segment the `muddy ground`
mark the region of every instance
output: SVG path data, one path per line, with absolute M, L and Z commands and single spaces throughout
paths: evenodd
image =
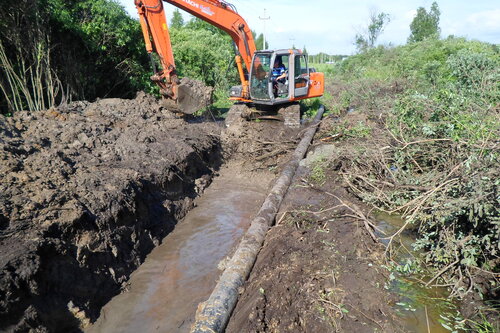
M 213 123 L 190 123 L 162 108 L 153 98 L 140 94 L 133 100 L 105 99 L 94 103 L 78 102 L 42 112 L 17 112 L 11 119 L 0 116 L 0 331 L 69 331 L 88 321 L 94 320 L 105 303 L 118 292 L 133 271 L 191 207 L 193 199 L 209 184 L 212 176 L 223 162 L 219 126 Z
M 380 266 L 384 263 L 384 247 L 373 240 L 362 218 L 369 216 L 369 209 L 348 192 L 341 177 L 334 169 L 326 168 L 323 157 L 335 155 L 335 145 L 323 144 L 319 138 L 324 136 L 331 123 L 339 120 L 330 118 L 322 123 L 323 133 L 318 135 L 306 159 L 302 162 L 277 216 L 277 224 L 267 234 L 265 244 L 259 255 L 250 277 L 244 287 L 226 332 L 399 332 L 402 328 L 394 312 L 394 304 L 398 299 L 384 288 L 388 275 L 388 271 Z
M 193 201 L 211 181 L 224 160 L 231 156 L 233 161 L 249 170 L 265 170 L 268 175 L 276 174 L 299 138 L 299 130 L 284 128 L 280 122 L 263 123 L 242 121 L 221 135 L 222 124 L 195 118 L 180 118 L 163 107 L 153 98 L 140 93 L 135 100 L 105 99 L 94 103 L 78 102 L 41 112 L 18 112 L 11 118 L 0 117 L 0 327 L 0 331 L 17 331 L 62 332 L 77 331 L 96 320 L 103 305 L 125 288 L 130 275 L 193 206 Z
M 38 113 L 18 112 L 11 118 L 0 118 L 0 331 L 38 331 L 59 332 L 78 331 L 96 320 L 102 307 L 114 296 L 126 289 L 129 276 L 193 206 L 194 199 L 201 194 L 222 165 L 230 159 L 229 167 L 266 176 L 254 177 L 256 182 L 266 183 L 280 172 L 299 140 L 303 129 L 286 128 L 280 121 L 248 122 L 240 119 L 227 130 L 219 123 L 192 118 L 180 118 L 165 109 L 152 98 L 140 93 L 135 100 L 106 99 L 94 103 L 80 102 Z M 384 289 L 388 273 L 384 268 L 384 247 L 373 240 L 365 223 L 371 213 L 348 189 L 339 172 L 345 151 L 358 145 L 355 139 L 348 142 L 340 140 L 334 130 L 341 121 L 354 125 L 364 121 L 375 128 L 375 124 L 361 114 L 351 113 L 340 118 L 330 117 L 323 121 L 306 160 L 302 162 L 279 212 L 276 226 L 270 230 L 250 277 L 243 289 L 227 330 L 231 332 L 403 332 L 394 310 L 395 296 Z M 323 156 L 329 156 L 327 168 Z

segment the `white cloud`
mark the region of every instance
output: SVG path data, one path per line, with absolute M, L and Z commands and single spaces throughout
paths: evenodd
M 452 20 L 448 18 L 442 21 L 442 33 L 443 37 L 450 35 L 462 36 L 467 38 L 476 39 L 493 43 L 500 43 L 500 9 L 491 10 L 476 12 L 468 15 L 462 20 Z
M 466 22 L 471 25 L 476 27 L 490 30 L 496 29 L 500 35 L 500 9 L 496 9 L 494 10 L 484 11 L 476 13 L 471 14 L 466 18 Z

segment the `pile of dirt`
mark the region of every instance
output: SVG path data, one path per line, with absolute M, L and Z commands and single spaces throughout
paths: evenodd
M 189 124 L 163 108 L 154 98 L 139 93 L 135 100 L 104 99 L 94 103 L 78 102 L 42 112 L 18 112 L 11 118 L 0 117 L 0 277 L 0 330 L 68 331 L 98 317 L 100 309 L 112 296 L 116 295 L 131 273 L 174 226 L 192 205 L 192 201 L 209 183 L 212 175 L 222 163 L 222 156 L 219 127 L 212 123 Z
M 201 81 L 189 79 L 185 77 L 181 79 L 181 82 L 178 88 L 179 97 L 177 103 L 182 108 L 181 112 L 185 114 L 192 114 L 200 110 L 207 108 L 212 102 L 213 87 L 208 86 L 204 85 Z
M 289 155 L 295 148 L 301 138 L 302 133 L 302 129 L 293 128 L 285 126 L 283 121 L 274 120 L 264 121 L 246 120 L 239 115 L 227 115 L 233 119 L 226 118 L 226 129 L 222 134 L 222 139 L 225 153 L 231 156 L 233 161 L 239 161 L 245 164 L 248 169 L 255 170 L 266 169 L 277 172 L 288 161 Z

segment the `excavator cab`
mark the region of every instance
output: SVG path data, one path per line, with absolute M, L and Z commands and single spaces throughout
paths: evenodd
M 242 81 L 247 82 L 246 90 L 243 85 L 232 87 L 230 93 L 230 99 L 239 102 L 231 108 L 226 119 L 226 125 L 230 126 L 240 117 L 248 119 L 283 120 L 287 127 L 300 127 L 300 107 L 297 101 L 309 98 L 322 96 L 324 89 L 324 74 L 317 72 L 313 69 L 308 67 L 307 58 L 300 50 L 292 49 L 274 50 L 254 51 L 249 73 Z
M 303 98 L 307 96 L 310 84 L 310 75 L 306 57 L 300 50 L 279 50 L 275 51 L 259 51 L 254 54 L 252 61 L 252 65 L 249 77 L 250 98 L 256 104 L 274 105 L 286 103 Z M 272 68 L 276 65 L 284 69 L 285 77 L 277 80 L 277 72 Z
M 288 50 L 275 50 L 256 51 L 253 56 L 249 75 L 248 76 L 250 101 L 254 104 L 269 105 L 275 105 L 293 102 L 302 99 L 321 96 L 323 93 L 323 74 L 316 72 L 308 67 L 307 58 L 301 51 L 296 49 Z M 231 88 L 231 98 L 235 100 L 240 100 L 241 86 Z M 274 70 L 275 63 L 284 69 L 285 77 L 277 80 L 277 74 Z

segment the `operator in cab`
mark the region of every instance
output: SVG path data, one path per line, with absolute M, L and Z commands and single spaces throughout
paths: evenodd
M 284 84 L 286 80 L 287 75 L 287 71 L 286 68 L 282 62 L 281 57 L 276 57 L 272 70 L 273 92 L 275 96 L 275 98 L 278 94 L 278 83 L 280 83 Z
M 284 80 L 286 77 L 286 68 L 282 62 L 281 59 L 281 58 L 276 57 L 272 71 L 272 73 L 273 81 L 277 81 L 284 82 Z

